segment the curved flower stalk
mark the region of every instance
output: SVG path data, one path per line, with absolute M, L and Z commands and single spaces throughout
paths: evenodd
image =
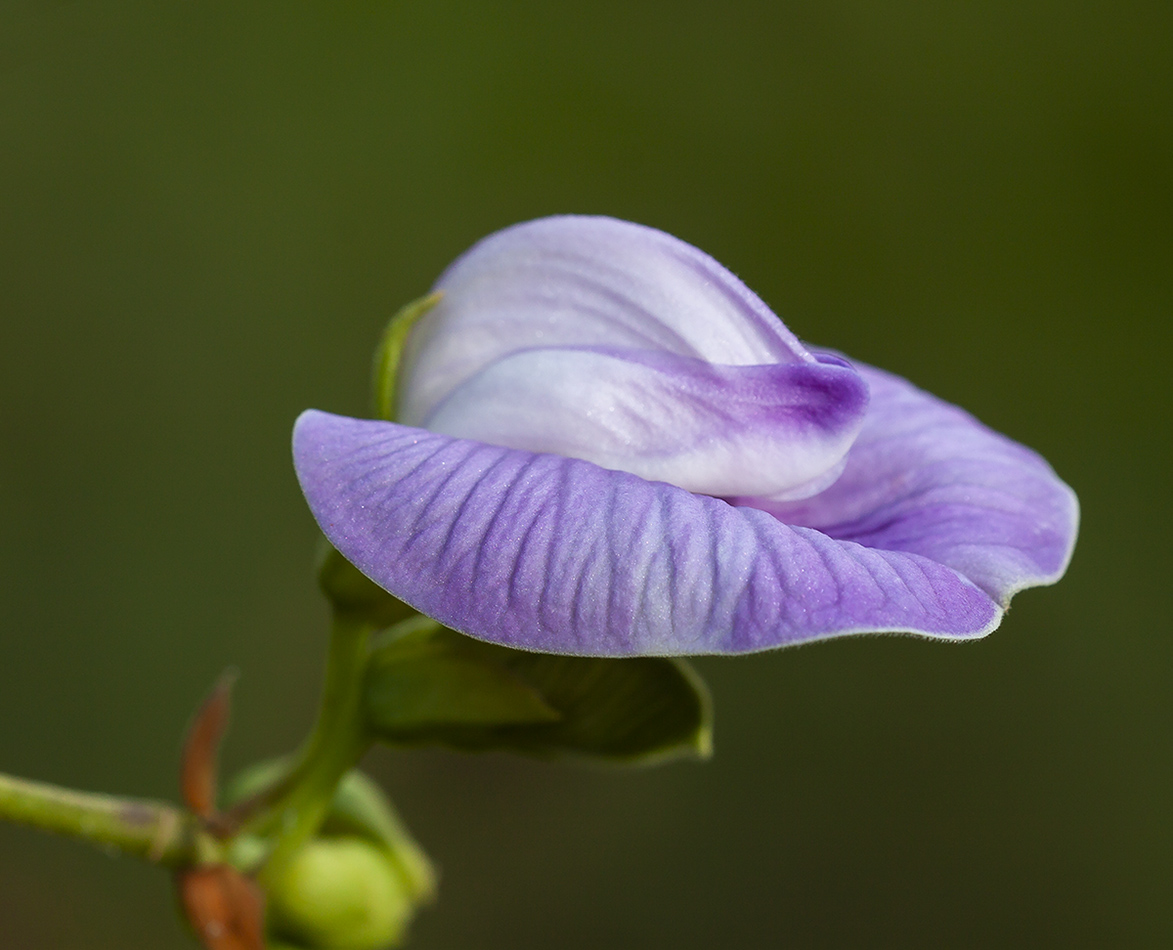
M 979 638 L 994 629 L 1014 592 L 1059 580 L 1072 553 L 1078 520 L 1077 499 L 1041 457 L 898 377 L 804 345 L 734 275 L 704 253 L 660 231 L 608 218 L 563 216 L 517 225 L 482 240 L 440 276 L 435 300 L 405 340 L 395 396 L 400 422 L 356 420 L 307 410 L 294 428 L 294 461 L 308 503 L 329 540 L 373 581 L 418 610 L 474 637 L 522 649 L 595 656 L 742 653 L 854 633 L 903 632 L 948 639 Z

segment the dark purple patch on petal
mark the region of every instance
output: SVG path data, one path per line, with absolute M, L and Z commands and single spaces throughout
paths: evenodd
M 1004 605 L 1020 589 L 1056 582 L 1064 572 L 1073 550 L 1078 524 L 1078 502 L 1073 492 L 1037 453 L 986 427 L 964 411 L 914 387 L 904 379 L 871 367 L 855 364 L 872 390 L 869 410 L 841 477 L 822 493 L 799 502 L 759 504 L 787 524 L 811 526 L 836 539 L 854 541 L 875 548 L 919 554 L 957 570 Z

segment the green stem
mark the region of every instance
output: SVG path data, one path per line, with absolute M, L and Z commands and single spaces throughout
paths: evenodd
M 280 791 L 245 832 L 275 837 L 275 844 L 261 873 L 262 882 L 275 880 L 294 853 L 315 834 L 325 818 L 339 781 L 345 773 L 355 765 L 371 744 L 361 706 L 363 673 L 367 662 L 369 641 L 374 625 L 336 614 L 333 621 L 323 692 L 317 720 L 291 771 L 280 785 Z
M 189 863 L 194 853 L 196 824 L 193 816 L 178 808 L 161 802 L 81 792 L 0 774 L 0 819 L 66 835 L 173 867 Z

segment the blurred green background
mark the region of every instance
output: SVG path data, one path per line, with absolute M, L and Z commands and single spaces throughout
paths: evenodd
M 1042 452 L 1081 495 L 1085 520 L 1073 567 L 1059 587 L 1023 593 L 996 635 L 965 647 L 894 638 L 850 639 L 745 659 L 700 661 L 717 699 L 716 759 L 632 773 L 433 753 L 374 754 L 369 762 L 443 869 L 441 900 L 414 928 L 414 950 L 847 947 L 1149 947 L 1173 945 L 1173 712 L 1167 579 L 1170 573 L 1170 316 L 1173 311 L 1173 6 L 1166 1 L 937 3 L 908 1 L 477 3 L 4 0 L 0 23 L 0 769 L 86 788 L 174 797 L 179 739 L 191 710 L 226 664 L 242 668 L 228 767 L 293 747 L 311 721 L 326 620 L 310 579 L 315 533 L 288 461 L 290 424 L 303 407 L 363 414 L 369 356 L 383 322 L 475 239 L 509 223 L 554 212 L 607 213 L 660 227 L 704 248 L 741 275 L 803 337 L 901 373 Z M 160 872 L 21 829 L 0 826 L 0 948 L 189 948 Z

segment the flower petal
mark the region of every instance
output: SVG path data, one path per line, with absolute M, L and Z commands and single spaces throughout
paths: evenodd
M 515 647 L 558 653 L 601 656 L 742 653 L 849 633 L 903 631 L 944 638 L 980 637 L 998 625 L 1002 611 L 989 597 L 955 571 L 918 554 L 875 550 L 807 528 L 786 526 L 768 514 L 577 460 L 490 445 L 388 423 L 349 419 L 310 410 L 300 416 L 294 432 L 294 463 L 311 509 L 330 541 L 376 582 L 420 610 L 469 635 Z
M 515 225 L 484 238 L 449 267 L 434 286 L 445 294 L 412 331 L 401 363 L 400 419 L 409 425 L 422 425 L 437 404 L 459 385 L 508 353 L 540 347 L 602 346 L 660 351 L 726 365 L 814 362 L 814 358 L 754 293 L 717 261 L 687 243 L 658 230 L 607 217 L 557 216 Z
M 811 526 L 834 538 L 889 550 L 919 554 L 957 570 L 1005 606 L 1018 590 L 1056 582 L 1065 571 L 1075 544 L 1080 509 L 1075 494 L 1037 453 L 986 427 L 964 411 L 921 390 L 901 378 L 866 365 L 854 364 L 868 382 L 872 397 L 862 431 L 849 452 L 843 475 L 823 493 L 803 501 L 781 504 L 734 498 L 732 502 L 762 507 L 789 524 Z
M 722 366 L 672 354 L 598 348 L 548 348 L 520 351 L 494 362 L 443 400 L 424 423 L 429 431 L 520 449 L 569 456 L 704 494 L 806 497 L 832 481 L 863 422 L 868 388 L 856 371 L 841 363 L 787 363 L 758 366 Z

